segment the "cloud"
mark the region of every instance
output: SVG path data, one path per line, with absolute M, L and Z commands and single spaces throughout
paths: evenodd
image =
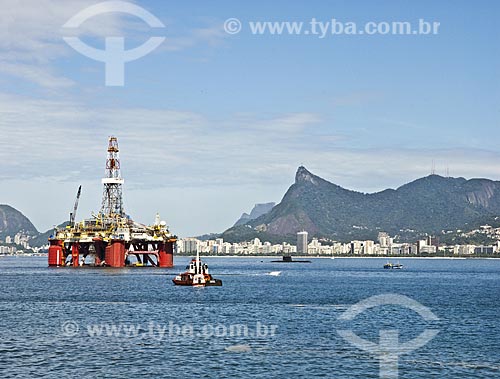
M 168 52 L 180 51 L 197 46 L 205 46 L 214 47 L 222 45 L 228 37 L 228 34 L 224 32 L 222 23 L 219 23 L 201 28 L 196 28 L 189 30 L 185 30 L 184 33 L 179 32 L 175 35 L 167 35 L 167 38 L 164 44 L 160 47 L 160 51 L 170 51 Z
M 431 174 L 432 161 L 435 161 L 437 175 L 446 176 L 448 168 L 450 176 L 470 178 L 482 177 L 500 181 L 500 153 L 491 151 L 471 148 L 443 148 L 439 149 L 409 148 L 360 149 L 343 147 L 330 152 L 322 152 L 312 155 L 307 161 L 307 167 L 313 172 L 346 188 L 367 192 L 375 192 L 390 188 L 396 188 L 415 179 Z
M 124 36 L 129 40 L 140 41 L 152 32 L 144 22 L 117 12 L 108 13 L 91 17 L 76 29 L 63 28 L 64 24 L 73 16 L 89 6 L 101 2 L 96 0 L 3 0 L 0 15 L 0 72 L 7 78 L 21 79 L 47 89 L 71 87 L 75 82 L 65 77 L 61 68 L 56 68 L 60 59 L 77 54 L 63 41 L 62 36 L 79 36 L 91 44 L 101 44 L 103 39 L 108 36 Z M 205 27 L 173 30 L 168 24 L 166 34 L 167 40 L 156 51 L 179 51 L 196 47 L 210 47 L 219 46 L 228 35 L 223 32 L 222 23 L 212 23 Z
M 302 164 L 321 175 L 349 188 L 368 191 L 381 190 L 430 173 L 432 160 L 437 161 L 438 171 L 444 174 L 448 165 L 452 175 L 500 177 L 499 153 L 469 148 L 466 155 L 463 149 L 435 149 L 413 148 L 357 149 L 354 140 L 336 138 L 331 130 L 325 143 L 323 134 L 315 132 L 324 128 L 324 122 L 318 114 L 302 112 L 270 115 L 242 114 L 229 115 L 222 121 L 214 120 L 198 113 L 169 109 L 133 108 L 89 108 L 79 101 L 59 100 L 45 100 L 0 94 L 0 160 L 13 162 L 0 170 L 0 179 L 27 178 L 51 178 L 56 181 L 69 181 L 77 179 L 96 180 L 102 175 L 107 137 L 112 134 L 118 136 L 122 151 L 123 169 L 129 185 L 138 188 L 153 185 L 159 187 L 212 186 L 224 187 L 249 185 L 254 186 L 279 185 L 289 183 L 297 166 Z
M 0 15 L 0 73 L 6 74 L 8 78 L 20 78 L 44 88 L 62 88 L 72 86 L 74 82 L 55 69 L 55 62 L 59 59 L 76 53 L 61 39 L 65 33 L 82 36 L 93 37 L 103 37 L 111 35 L 123 35 L 125 29 L 130 28 L 138 30 L 136 24 L 126 20 L 121 13 L 113 13 L 95 17 L 82 24 L 77 30 L 67 30 L 63 31 L 62 26 L 68 19 L 81 10 L 100 1 L 94 0 L 3 0 Z
M 0 131 L 4 137 L 0 142 L 0 159 L 8 160 L 11 156 L 22 156 L 14 166 L 7 165 L 0 172 L 1 179 L 40 177 L 52 177 L 56 180 L 73 180 L 75 176 L 89 178 L 101 175 L 107 138 L 111 134 L 117 135 L 124 152 L 124 169 L 137 186 L 143 185 L 147 186 L 154 182 L 159 186 L 214 185 L 232 185 L 259 181 L 262 177 L 272 179 L 258 170 L 256 166 L 267 167 L 266 172 L 271 173 L 283 163 L 275 159 L 280 154 L 282 160 L 294 140 L 301 140 L 304 131 L 320 120 L 315 114 L 302 113 L 282 114 L 267 118 L 247 115 L 244 119 L 230 116 L 222 123 L 218 123 L 199 114 L 191 112 L 163 109 L 131 108 L 88 108 L 82 103 L 65 100 L 45 100 L 0 94 Z M 287 134 L 287 140 L 279 135 Z
M 18 63 L 13 63 L 0 60 L 0 72 L 17 78 L 24 79 L 46 88 L 65 88 L 74 85 L 73 81 L 67 78 L 54 74 L 52 69 L 49 67 L 45 67 L 38 65 L 29 64 L 17 62 Z
M 0 15 L 0 47 L 7 55 L 9 59 L 19 58 L 25 60 L 30 59 L 35 62 L 48 62 L 59 56 L 64 55 L 69 51 L 61 38 L 62 26 L 69 18 L 86 7 L 99 2 L 98 0 L 3 0 Z M 77 35 L 90 35 L 96 37 L 102 37 L 124 32 L 123 28 L 130 25 L 126 23 L 121 14 L 115 13 L 105 15 L 105 22 L 97 17 L 89 19 L 76 30 Z
M 253 120 L 249 120 L 252 128 L 268 132 L 283 133 L 293 134 L 304 131 L 306 129 L 322 121 L 319 115 L 306 112 L 298 112 L 284 115 L 274 118 L 261 120 L 257 122 L 253 122 Z

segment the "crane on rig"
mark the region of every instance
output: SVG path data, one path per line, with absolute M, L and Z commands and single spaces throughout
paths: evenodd
M 74 226 L 75 222 L 76 214 L 79 202 L 79 200 L 81 193 L 81 184 L 78 189 L 74 205 L 73 210 L 74 211 L 70 212 L 70 218 L 69 223 L 70 221 L 70 226 Z

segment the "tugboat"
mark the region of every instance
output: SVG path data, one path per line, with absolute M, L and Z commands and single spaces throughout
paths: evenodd
M 384 269 L 402 269 L 403 267 L 403 265 L 398 262 L 399 263 L 395 264 L 389 262 L 384 265 Z
M 187 271 L 178 275 L 172 280 L 175 285 L 190 286 L 198 287 L 211 286 L 222 286 L 222 282 L 220 279 L 216 279 L 211 276 L 208 271 L 208 265 L 201 262 L 199 255 L 197 252 L 197 256 L 191 260 L 190 264 L 186 267 Z

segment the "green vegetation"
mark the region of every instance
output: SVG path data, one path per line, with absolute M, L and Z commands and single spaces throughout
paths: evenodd
M 0 238 L 3 242 L 7 236 L 14 237 L 17 233 L 22 232 L 26 235 L 35 236 L 39 234 L 37 230 L 30 220 L 20 212 L 12 207 L 8 205 L 3 205 L 3 203 L 0 207 Z
M 398 240 L 413 241 L 426 234 L 441 235 L 443 230 L 453 231 L 458 229 L 469 230 L 473 227 L 492 220 L 496 215 L 500 215 L 500 182 L 483 179 L 445 178 L 437 175 L 433 175 L 419 179 L 394 190 L 389 189 L 378 193 L 366 194 L 347 190 L 312 174 L 301 166 L 297 172 L 295 182 L 288 190 L 281 203 L 277 205 L 268 213 L 244 225 L 231 228 L 223 233 L 223 239 L 230 241 L 245 241 L 256 237 L 270 242 L 289 238 L 294 243 L 296 231 L 307 230 L 311 236 L 330 238 L 338 241 L 345 242 L 355 239 L 376 239 L 378 232 L 383 231 L 398 236 Z
M 35 247 L 40 247 L 48 244 L 48 239 L 54 232 L 54 228 L 51 229 L 45 232 L 39 234 L 35 237 L 29 240 L 29 242 L 30 246 Z M 69 221 L 67 221 L 57 226 L 57 228 L 63 228 L 69 225 Z

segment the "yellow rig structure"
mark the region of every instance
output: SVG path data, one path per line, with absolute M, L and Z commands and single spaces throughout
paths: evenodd
M 76 212 L 81 189 L 79 188 L 73 211 L 70 215 L 69 225 L 63 228 L 56 229 L 54 235 L 49 238 L 48 266 L 107 266 L 111 267 L 142 266 L 173 267 L 173 258 L 177 237 L 171 234 L 165 221 L 161 221 L 157 213 L 154 225 L 144 225 L 134 221 L 126 215 L 123 208 L 122 193 L 123 180 L 120 173 L 120 164 L 118 143 L 116 137 L 110 137 L 106 165 L 106 177 L 102 179 L 103 187 L 103 198 L 100 212 L 88 219 L 75 223 Z

